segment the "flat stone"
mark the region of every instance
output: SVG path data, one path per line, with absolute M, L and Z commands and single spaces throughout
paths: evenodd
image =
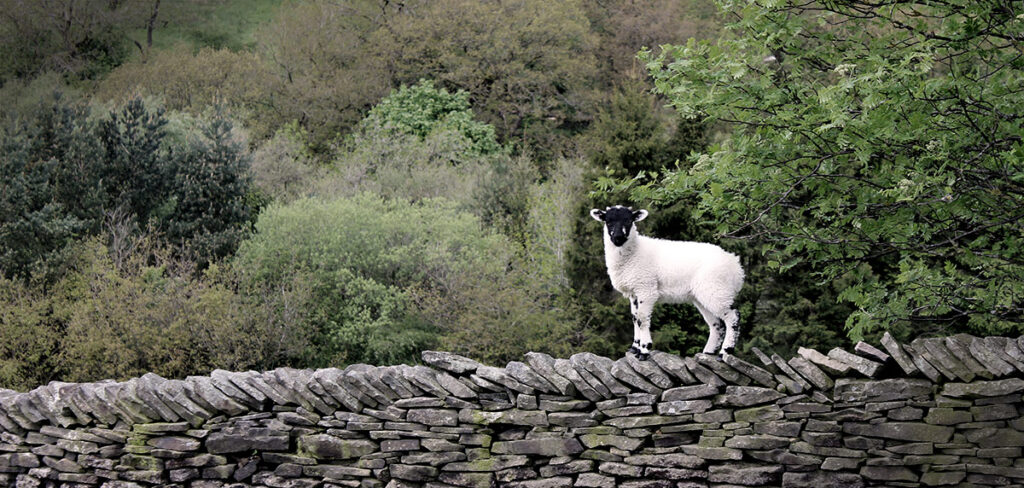
M 555 359 L 545 353 L 529 352 L 524 355 L 527 364 L 531 367 L 534 372 L 538 374 L 551 384 L 563 395 L 573 396 L 576 391 L 571 382 L 555 370 Z
M 716 404 L 721 405 L 739 407 L 745 407 L 773 402 L 786 395 L 784 395 L 776 390 L 762 387 L 748 386 L 736 386 L 731 385 L 726 386 L 724 394 L 715 399 Z
M 620 358 L 613 363 L 609 371 L 613 376 L 624 384 L 645 392 L 657 395 L 661 394 L 663 390 L 645 378 L 634 370 L 630 365 L 626 358 Z
M 725 353 L 721 356 L 725 363 L 742 374 L 750 378 L 755 382 L 765 387 L 774 389 L 778 383 L 774 380 L 774 376 L 766 370 L 743 360 L 731 354 Z
M 810 472 L 788 472 L 783 474 L 782 479 L 782 488 L 789 488 L 863 488 L 865 485 L 863 478 L 857 474 L 845 473 L 838 473 L 826 471 L 812 471 Z
M 540 391 L 555 394 L 560 393 L 559 389 L 541 375 L 536 372 L 526 364 L 521 362 L 513 361 L 507 364 L 504 371 L 521 383 Z
M 689 400 L 662 402 L 657 404 L 658 414 L 663 415 L 672 416 L 705 412 L 713 406 L 711 400 L 702 399 L 700 400 Z
M 430 351 L 422 351 L 421 356 L 422 360 L 428 365 L 451 372 L 455 374 L 461 374 L 474 372 L 481 364 L 469 358 L 448 352 Z
M 747 486 L 762 486 L 777 485 L 780 481 L 785 468 L 781 466 L 763 466 L 748 464 L 724 464 L 709 466 L 708 481 L 715 483 L 726 483 Z
M 572 355 L 569 359 L 572 364 L 576 367 L 577 371 L 583 370 L 598 379 L 603 386 L 608 389 L 612 396 L 623 396 L 627 394 L 631 391 L 629 387 L 619 381 L 617 377 L 612 374 L 612 369 L 615 364 L 611 359 L 596 355 L 592 353 L 585 352 Z M 598 385 L 594 385 L 595 389 L 601 390 Z
M 1024 433 L 1011 428 L 984 428 L 982 429 L 973 429 L 966 432 L 966 437 L 968 441 L 976 444 L 982 448 L 1020 447 L 1024 446 Z
M 782 358 L 776 354 L 772 354 L 771 358 L 774 365 L 781 371 L 781 375 L 777 375 L 776 377 L 781 383 L 784 379 L 779 376 L 786 378 L 793 382 L 800 388 L 794 388 L 793 386 L 787 385 L 787 387 L 792 393 L 796 394 L 806 390 L 810 390 L 813 388 L 810 382 L 809 382 L 795 370 Z
M 1016 370 L 1024 372 L 1024 353 L 1018 348 L 1017 341 L 1004 337 L 984 337 L 984 343 L 1002 359 L 1012 365 Z
M 781 420 L 785 415 L 781 408 L 777 405 L 773 404 L 763 406 L 737 410 L 734 413 L 734 420 L 737 422 L 747 422 L 754 423 Z
M 666 390 L 661 394 L 661 400 L 667 402 L 674 401 L 691 400 L 710 397 L 719 394 L 720 388 L 706 384 L 699 384 L 701 385 L 683 386 Z
M 577 478 L 577 480 L 574 486 L 582 488 L 617 488 L 616 479 L 613 477 L 603 475 L 595 473 L 582 473 Z
M 971 398 L 994 397 L 1020 393 L 1024 390 L 1024 380 L 1017 378 L 1010 378 L 1010 379 L 987 381 L 981 381 L 970 383 L 947 383 L 942 390 L 942 395 L 957 398 Z
M 950 408 L 930 408 L 923 420 L 928 424 L 941 425 L 955 425 L 974 421 L 973 416 L 969 411 L 961 410 Z
M 437 480 L 448 485 L 453 485 L 462 487 L 481 488 L 490 488 L 495 486 L 493 473 L 480 473 L 441 472 Z
M 502 441 L 494 442 L 491 447 L 492 452 L 499 454 L 526 454 L 546 456 L 550 457 L 563 456 L 571 456 L 583 452 L 583 446 L 574 438 L 561 438 L 554 437 L 550 438 L 544 438 Z
M 896 341 L 887 330 L 883 335 L 881 341 L 882 346 L 908 376 L 914 376 L 919 370 L 910 357 L 902 348 L 900 344 Z
M 765 451 L 761 450 L 755 451 L 747 451 L 747 454 L 754 459 L 780 465 L 801 467 L 808 466 L 817 466 L 822 465 L 822 461 L 821 457 L 803 454 L 792 453 L 787 449 L 775 449 Z
M 919 481 L 918 475 L 906 467 L 898 466 L 865 466 L 861 468 L 859 473 L 862 477 L 873 480 L 897 482 L 915 482 Z
M 605 398 L 596 390 L 577 372 L 572 364 L 568 360 L 562 359 L 556 359 L 554 363 L 554 369 L 562 376 L 568 380 L 576 391 L 589 400 L 594 402 L 603 400 Z
M 511 488 L 568 488 L 573 486 L 573 480 L 569 477 L 554 477 L 552 478 L 517 481 L 502 483 L 501 486 Z
M 388 469 L 393 478 L 402 479 L 412 481 L 428 481 L 436 478 L 439 472 L 436 468 L 428 466 L 422 466 L 398 464 L 391 464 Z M 369 474 L 369 469 L 366 473 Z
M 302 455 L 318 459 L 347 459 L 356 458 L 376 452 L 380 446 L 375 442 L 363 439 L 344 439 L 326 434 L 316 434 L 297 437 L 298 452 Z
M 812 348 L 799 347 L 798 354 L 805 359 L 813 363 L 829 374 L 836 375 L 845 375 L 851 369 L 850 365 L 844 362 L 833 359 Z
M 848 434 L 915 442 L 924 441 L 940 443 L 948 442 L 953 433 L 953 428 L 942 426 L 917 423 L 893 422 L 878 424 L 866 424 L 850 422 L 843 425 L 843 431 Z
M 632 370 L 646 379 L 662 390 L 673 387 L 674 383 L 666 372 L 661 369 L 656 361 L 641 361 L 632 354 L 627 354 L 624 358 Z
M 495 472 L 510 468 L 527 465 L 528 461 L 528 457 L 524 455 L 498 455 L 487 458 L 479 459 L 473 461 L 448 463 L 442 467 L 442 471 L 469 472 Z
M 983 366 L 995 376 L 1004 376 L 1012 374 L 1016 371 L 1015 367 L 1002 357 L 997 350 L 993 350 L 986 341 L 978 337 L 968 336 L 968 350 Z
M 650 357 L 662 370 L 678 379 L 682 384 L 687 385 L 699 382 L 688 369 L 684 360 L 678 356 L 658 351 L 652 351 Z
M 489 411 L 470 409 L 463 409 L 459 411 L 458 418 L 459 422 L 469 424 L 487 425 L 496 424 L 505 424 L 535 426 L 544 426 L 549 425 L 546 412 L 540 411 L 513 409 L 493 412 Z
M 416 453 L 402 456 L 401 462 L 407 464 L 428 464 L 432 466 L 439 466 L 453 462 L 459 462 L 467 460 L 466 454 L 462 452 L 427 452 L 425 453 Z
M 592 448 L 606 447 L 610 446 L 627 451 L 631 451 L 637 448 L 643 443 L 643 439 L 629 437 L 617 435 L 587 434 L 579 436 L 580 441 L 588 448 Z
M 407 414 L 407 421 L 419 423 L 431 426 L 454 426 L 458 425 L 458 411 L 451 409 L 418 408 L 409 410 Z
M 147 445 L 160 449 L 165 449 L 177 451 L 197 451 L 201 446 L 201 442 L 197 439 L 189 437 L 179 436 L 163 436 L 151 438 L 146 441 Z
M 991 372 L 975 358 L 970 351 L 971 336 L 963 334 L 944 338 L 944 342 L 947 349 L 969 370 L 976 375 L 985 379 L 991 379 L 996 376 Z
M 857 354 L 872 360 L 883 364 L 891 360 L 891 356 L 883 351 L 863 341 L 859 341 L 854 347 L 854 352 Z
M 686 454 L 676 453 L 666 453 L 664 454 L 644 454 L 624 457 L 623 461 L 628 464 L 638 465 L 668 467 L 685 468 L 693 469 L 700 468 L 706 465 L 706 461 L 699 457 Z
M 739 435 L 725 440 L 725 447 L 740 449 L 767 450 L 780 448 L 788 446 L 792 442 L 788 438 L 769 435 Z
M 899 378 L 874 381 L 848 378 L 841 378 L 836 380 L 833 395 L 837 401 L 851 403 L 860 403 L 883 402 L 898 400 L 905 400 L 920 397 L 929 397 L 934 394 L 934 384 L 928 381 L 919 379 Z
M 684 361 L 688 370 L 702 383 L 718 387 L 726 386 L 726 382 L 709 369 L 698 363 L 693 357 L 686 357 Z
M 742 375 L 737 371 L 730 367 L 717 355 L 701 354 L 694 355 L 694 360 L 701 365 L 710 370 L 717 376 L 725 380 L 725 382 L 744 386 L 750 384 L 750 379 Z
M 948 379 L 952 381 L 958 379 L 965 382 L 973 381 L 976 375 L 972 372 L 948 350 L 943 339 L 939 338 L 919 338 L 914 340 L 911 344 L 917 352 L 923 356 Z
M 709 447 L 701 446 L 685 445 L 680 447 L 685 454 L 708 460 L 740 460 L 743 456 L 743 451 L 736 449 L 724 447 Z
M 966 476 L 966 472 L 960 471 L 936 472 L 932 471 L 923 473 L 920 478 L 921 484 L 925 486 L 943 486 L 956 485 L 965 479 Z
M 903 348 L 910 357 L 917 370 L 923 374 L 929 379 L 934 382 L 938 382 L 942 376 L 945 376 L 929 362 L 922 353 L 917 351 L 911 344 L 904 344 Z
M 268 451 L 283 451 L 289 449 L 289 438 L 288 433 L 264 428 L 229 428 L 222 431 L 210 434 L 205 443 L 206 450 L 213 454 L 244 452 L 253 450 Z
M 439 385 L 456 397 L 463 399 L 473 399 L 477 397 L 477 393 L 447 373 L 441 372 L 436 374 L 435 378 Z
M 536 391 L 531 387 L 518 381 L 510 375 L 502 368 L 480 365 L 476 371 L 477 375 L 487 380 L 512 390 L 528 394 L 534 394 Z

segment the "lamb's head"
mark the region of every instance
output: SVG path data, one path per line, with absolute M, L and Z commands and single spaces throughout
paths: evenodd
M 605 210 L 593 209 L 590 212 L 591 216 L 596 220 L 604 222 L 610 240 L 615 246 L 620 247 L 627 242 L 634 227 L 634 223 L 642 220 L 647 217 L 648 213 L 646 210 L 640 210 L 634 211 L 629 208 L 618 205 L 606 208 Z

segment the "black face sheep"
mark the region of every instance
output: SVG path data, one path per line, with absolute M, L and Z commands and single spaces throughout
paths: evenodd
M 631 306 L 634 328 L 634 339 L 629 351 L 642 360 L 647 359 L 651 349 L 650 320 L 655 302 L 694 304 L 710 328 L 709 338 L 703 353 L 714 354 L 721 348 L 722 353 L 732 353 L 739 332 L 737 311 L 731 307 L 743 283 L 744 273 L 738 257 L 713 244 L 659 239 L 641 236 L 634 225 L 648 216 L 647 210 L 634 211 L 619 205 L 605 210 L 593 209 L 590 216 L 605 223 L 604 244 L 606 265 L 613 287 L 628 300 Z

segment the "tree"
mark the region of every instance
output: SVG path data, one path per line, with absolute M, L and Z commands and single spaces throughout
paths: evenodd
M 586 123 L 592 98 L 590 92 L 595 66 L 591 51 L 593 39 L 586 18 L 577 1 L 551 2 L 532 0 L 508 2 L 461 0 L 442 0 L 421 3 L 388 18 L 385 28 L 377 30 L 374 39 L 380 50 L 380 57 L 394 86 L 413 83 L 422 78 L 431 79 L 450 91 L 467 91 L 474 109 L 485 123 L 493 124 L 501 141 L 513 141 L 536 150 L 541 158 L 560 152 L 565 142 L 558 135 L 573 132 Z
M 845 322 L 853 339 L 887 328 L 902 336 L 932 332 L 970 331 L 983 334 L 1019 331 L 1024 317 L 1024 212 L 1024 150 L 1020 135 L 1020 120 L 1024 115 L 1024 74 L 1014 44 L 1024 29 L 1019 6 L 999 2 L 889 3 L 882 5 L 857 0 L 823 4 L 720 2 L 720 6 L 735 17 L 732 36 L 714 43 L 694 41 L 641 54 L 658 88 L 683 114 L 699 114 L 731 126 L 731 137 L 702 155 L 692 170 L 673 172 L 655 184 L 638 189 L 633 195 L 669 202 L 699 193 L 698 217 L 714 222 L 718 231 L 758 242 L 775 270 L 804 269 L 820 282 L 842 283 L 839 298 L 855 307 Z

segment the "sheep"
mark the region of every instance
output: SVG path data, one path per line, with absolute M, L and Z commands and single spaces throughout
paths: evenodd
M 739 315 L 732 305 L 743 283 L 744 271 L 737 256 L 709 243 L 666 240 L 642 236 L 633 225 L 645 219 L 649 212 L 616 205 L 603 210 L 591 209 L 591 217 L 605 224 L 604 240 L 605 260 L 612 286 L 630 302 L 634 328 L 634 340 L 628 352 L 645 361 L 651 352 L 650 320 L 655 302 L 676 303 L 690 303 L 695 305 L 710 329 L 709 338 L 703 350 L 704 354 L 715 354 L 721 346 L 721 355 L 732 354 L 739 334 Z

